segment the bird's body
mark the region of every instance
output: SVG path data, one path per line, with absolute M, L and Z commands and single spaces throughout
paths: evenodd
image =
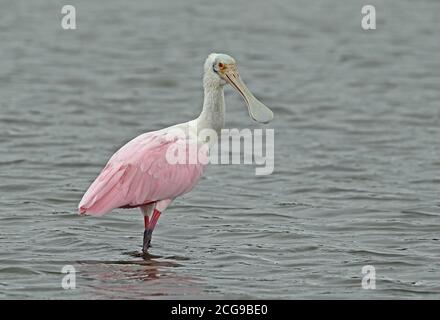
M 153 231 L 160 214 L 169 206 L 173 199 L 192 190 L 201 177 L 208 158 L 209 146 L 214 142 L 200 139 L 199 133 L 203 130 L 212 130 L 218 133 L 223 128 L 225 120 L 225 106 L 223 88 L 226 81 L 232 84 L 243 96 L 248 105 L 251 116 L 258 121 L 262 121 L 258 117 L 271 118 L 270 110 L 255 99 L 240 80 L 236 71 L 235 62 L 230 56 L 219 54 L 211 54 L 205 63 L 203 110 L 198 118 L 191 121 L 179 124 L 160 130 L 142 134 L 127 143 L 115 153 L 84 195 L 79 205 L 79 213 L 83 215 L 102 215 L 116 208 L 130 208 L 139 207 L 144 216 L 145 227 L 143 248 L 144 252 L 148 249 Z M 195 161 L 188 161 L 184 163 L 176 163 L 170 162 L 170 155 L 177 150 L 185 150 L 187 158 L 192 146 L 198 150 Z M 227 64 L 232 70 L 228 76 Z M 270 114 L 265 114 L 264 106 Z M 234 76 L 239 78 L 230 80 Z
M 169 202 L 176 197 L 191 190 L 203 173 L 203 164 L 168 164 L 166 157 L 167 149 L 182 143 L 188 143 L 184 138 L 170 137 L 171 127 L 162 130 L 143 134 L 130 141 L 120 149 L 112 156 L 99 176 L 91 185 L 80 203 L 79 208 L 81 214 L 103 215 L 115 208 L 123 208 L 138 207 L 160 201 Z M 161 212 L 167 207 L 162 205 Z

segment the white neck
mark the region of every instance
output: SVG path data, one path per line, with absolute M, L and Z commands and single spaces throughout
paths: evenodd
M 219 85 L 210 85 L 205 82 L 204 89 L 204 96 L 203 109 L 200 115 L 197 119 L 198 130 L 207 129 L 207 128 L 212 129 L 220 133 L 220 130 L 224 127 L 225 121 L 225 106 L 223 86 Z

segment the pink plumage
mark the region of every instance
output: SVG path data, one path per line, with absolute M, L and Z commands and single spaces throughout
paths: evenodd
M 190 191 L 198 181 L 202 174 L 204 167 L 203 163 L 198 161 L 193 164 L 170 164 L 167 160 L 167 150 L 185 145 L 190 146 L 193 142 L 186 137 L 171 135 L 169 131 L 162 130 L 143 134 L 130 141 L 115 153 L 84 195 L 79 205 L 79 214 L 102 215 L 116 208 L 125 207 L 135 207 L 142 206 L 152 203 L 161 202 L 165 204 L 161 211 L 176 197 Z M 207 157 L 207 147 L 206 152 L 201 154 Z

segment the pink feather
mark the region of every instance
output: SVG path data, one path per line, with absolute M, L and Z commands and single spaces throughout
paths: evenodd
M 181 136 L 170 136 L 170 131 L 162 130 L 143 134 L 133 139 L 117 151 L 110 159 L 100 174 L 90 186 L 79 204 L 79 214 L 103 215 L 116 208 L 123 207 L 133 207 L 164 200 L 169 202 L 176 197 L 190 191 L 198 181 L 203 173 L 204 165 L 207 159 L 207 147 L 203 146 L 200 153 L 204 161 L 198 161 L 194 164 L 171 164 L 166 160 L 167 149 L 180 147 L 184 144 L 188 145 L 187 152 L 188 156 L 190 145 L 196 143 L 200 147 L 196 142 Z

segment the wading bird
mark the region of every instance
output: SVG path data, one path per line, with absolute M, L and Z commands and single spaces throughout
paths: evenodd
M 213 130 L 218 133 L 223 128 L 225 119 L 224 85 L 228 83 L 240 93 L 246 102 L 251 118 L 260 123 L 269 123 L 273 118 L 272 111 L 255 98 L 240 78 L 234 59 L 228 55 L 212 53 L 208 57 L 204 65 L 204 74 L 203 78 L 204 94 L 203 108 L 199 117 L 191 121 L 179 124 L 160 130 L 142 134 L 132 140 L 119 149 L 110 159 L 107 164 L 86 192 L 79 204 L 79 214 L 100 216 L 116 208 L 132 208 L 139 207 L 144 217 L 144 225 L 143 252 L 147 252 L 150 244 L 153 231 L 161 214 L 175 198 L 190 191 L 195 185 L 203 173 L 204 165 L 201 161 L 186 164 L 178 163 L 170 163 L 168 154 L 183 144 L 196 144 L 202 150 L 206 150 L 210 147 L 206 140 L 200 141 L 199 132 L 205 129 Z

